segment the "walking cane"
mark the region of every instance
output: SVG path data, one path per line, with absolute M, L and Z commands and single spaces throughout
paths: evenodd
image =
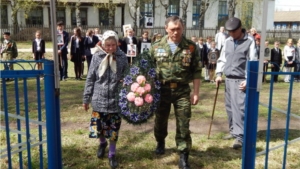
M 214 116 L 215 107 L 217 99 L 219 87 L 219 82 L 215 82 L 217 83 L 217 88 L 215 96 L 213 108 L 212 113 L 210 125 L 209 129 L 208 138 L 209 140 L 211 129 L 211 128 Z

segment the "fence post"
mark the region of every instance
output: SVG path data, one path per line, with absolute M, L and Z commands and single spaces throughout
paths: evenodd
M 245 106 L 244 135 L 243 142 L 242 163 L 242 169 L 255 169 L 256 144 L 257 133 L 258 115 L 259 93 L 257 89 L 258 69 L 259 63 L 258 61 L 248 61 L 247 66 L 247 86 L 246 93 Z
M 59 107 L 59 100 L 56 96 L 54 78 L 55 80 L 54 71 L 54 62 L 49 60 L 45 60 L 44 63 L 44 70 L 45 74 L 44 76 L 45 92 L 45 96 L 46 120 L 47 142 L 48 164 L 48 168 L 51 169 L 62 169 L 61 140 L 60 122 Z

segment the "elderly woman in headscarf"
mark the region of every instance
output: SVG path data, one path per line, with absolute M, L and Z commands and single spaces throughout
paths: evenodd
M 103 40 L 100 47 L 98 48 L 99 50 L 93 55 L 89 71 L 87 76 L 86 81 L 83 97 L 83 108 L 87 111 L 89 108 L 89 103 L 91 103 L 93 113 L 92 114 L 90 129 L 94 130 L 94 133 L 91 132 L 90 136 L 91 138 L 100 137 L 100 144 L 97 153 L 97 157 L 100 158 L 104 157 L 106 147 L 108 146 L 107 139 L 109 140 L 109 151 L 108 155 L 109 161 L 111 168 L 116 168 L 118 164 L 115 157 L 116 151 L 116 143 L 118 139 L 118 135 L 121 123 L 120 110 L 118 107 L 118 102 L 116 98 L 118 87 L 121 82 L 122 77 L 125 69 L 128 65 L 127 58 L 124 52 L 121 51 L 118 47 L 118 38 L 117 34 L 113 31 L 109 30 L 103 34 Z

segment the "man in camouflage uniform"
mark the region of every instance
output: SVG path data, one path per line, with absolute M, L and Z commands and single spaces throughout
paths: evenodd
M 191 116 L 191 104 L 195 105 L 198 103 L 199 95 L 199 89 L 201 74 L 201 69 L 200 58 L 195 43 L 183 37 L 183 30 L 184 28 L 182 20 L 177 16 L 171 16 L 165 20 L 165 28 L 168 35 L 157 41 L 153 45 L 150 50 L 150 53 L 157 65 L 157 71 L 159 79 L 161 82 L 161 101 L 159 110 L 155 115 L 155 122 L 154 133 L 157 143 L 156 154 L 164 154 L 165 150 L 165 139 L 167 135 L 168 117 L 169 117 L 171 104 L 173 104 L 176 118 L 176 144 L 180 154 L 179 167 L 185 169 L 189 169 L 188 157 L 192 144 L 189 127 L 189 123 Z M 193 82 L 193 91 L 190 95 L 191 90 L 189 86 L 189 82 Z
M 18 55 L 17 47 L 15 42 L 14 41 L 10 39 L 10 32 L 4 32 L 3 35 L 4 40 L 2 45 L 1 46 L 1 57 L 3 61 L 11 61 L 15 59 Z M 13 64 L 11 63 L 9 63 L 5 65 L 5 69 L 8 70 L 13 70 Z

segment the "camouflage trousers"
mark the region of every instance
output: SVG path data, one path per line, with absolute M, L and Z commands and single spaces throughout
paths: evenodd
M 178 87 L 174 89 L 168 88 L 170 87 L 166 85 L 162 85 L 161 92 L 161 100 L 159 109 L 155 115 L 155 119 L 154 134 L 157 142 L 161 142 L 165 140 L 165 139 L 168 134 L 168 120 L 170 113 L 171 105 L 173 103 L 176 120 L 176 135 L 175 137 L 177 149 L 180 151 L 186 151 L 188 152 L 191 148 L 192 144 L 192 140 L 190 135 L 189 124 L 191 116 L 190 89 L 189 84 L 178 86 Z
M 3 53 L 2 56 L 2 61 L 13 61 L 13 57 L 12 56 L 10 53 Z M 4 69 L 7 70 L 14 70 L 13 65 L 12 63 L 7 63 L 3 66 L 5 66 Z

